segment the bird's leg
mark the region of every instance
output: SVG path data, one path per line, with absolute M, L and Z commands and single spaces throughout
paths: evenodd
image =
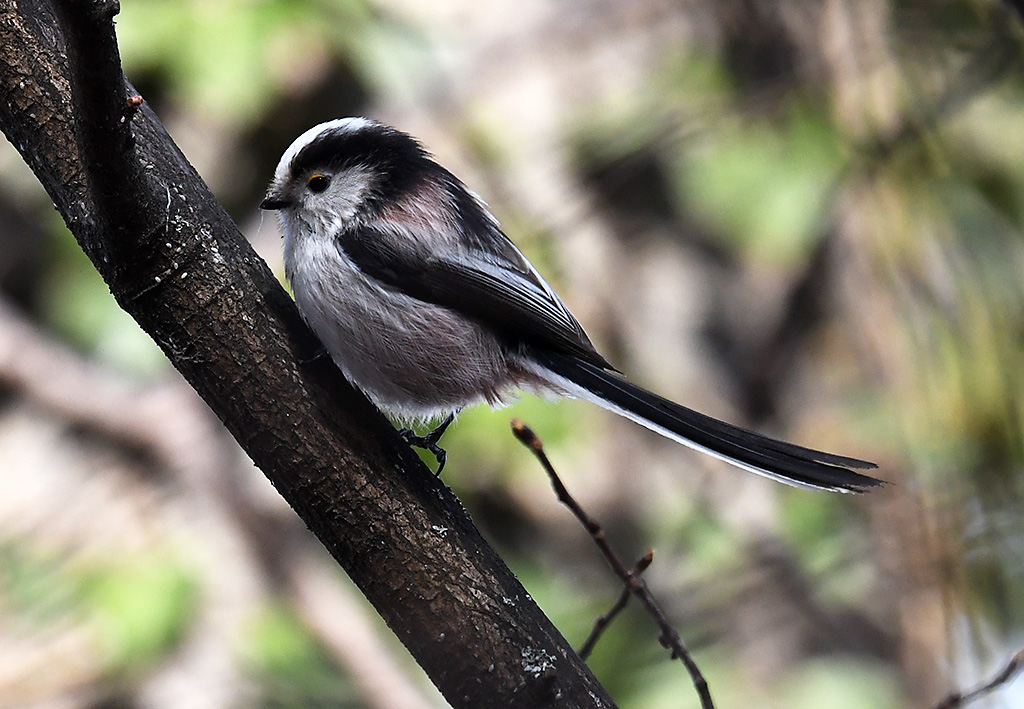
M 410 446 L 421 448 L 434 454 L 438 464 L 435 475 L 440 476 L 446 461 L 446 451 L 439 446 L 438 442 L 448 427 L 454 420 L 457 412 L 452 412 L 437 427 L 425 435 L 421 436 L 416 434 L 412 429 L 406 428 L 400 429 L 399 433 Z

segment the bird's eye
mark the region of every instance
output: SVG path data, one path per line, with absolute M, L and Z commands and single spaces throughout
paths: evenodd
M 307 185 L 310 190 L 315 193 L 322 193 L 329 187 L 331 180 L 329 176 L 317 173 L 309 177 L 307 181 Z

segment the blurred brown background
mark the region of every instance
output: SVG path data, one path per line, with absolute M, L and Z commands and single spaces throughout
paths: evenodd
M 585 535 L 553 497 L 542 471 L 507 431 L 513 414 L 537 429 L 569 486 L 630 560 L 656 549 L 647 580 L 697 657 L 720 707 L 925 707 L 988 676 L 1024 643 L 1024 525 L 1021 521 L 1024 369 L 1024 71 L 1020 17 L 997 2 L 896 0 L 517 0 L 307 0 L 127 0 L 117 21 L 126 72 L 266 260 L 281 273 L 279 228 L 256 208 L 279 155 L 295 136 L 313 124 L 344 115 L 368 115 L 412 133 L 488 201 L 510 235 L 554 284 L 603 352 L 635 381 L 708 413 L 804 444 L 877 461 L 890 487 L 859 498 L 791 490 L 727 467 L 583 404 L 524 400 L 508 411 L 468 410 L 448 434 L 445 479 L 554 621 L 577 646 L 620 590 Z M 444 703 L 339 571 L 141 331 L 117 307 L 10 144 L 0 144 L 0 708 L 439 707 Z M 684 670 L 660 648 L 650 619 L 630 607 L 600 643 L 590 664 L 624 709 L 698 706 Z M 1021 707 L 1024 690 L 1010 686 L 979 707 Z

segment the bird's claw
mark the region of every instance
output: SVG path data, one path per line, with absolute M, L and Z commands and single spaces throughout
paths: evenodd
M 409 428 L 403 428 L 398 431 L 408 445 L 426 450 L 435 456 L 438 466 L 435 472 L 435 476 L 440 476 L 446 462 L 447 454 L 445 450 L 439 446 L 438 442 L 447 428 L 454 419 L 454 414 L 451 414 L 437 427 L 422 437 Z

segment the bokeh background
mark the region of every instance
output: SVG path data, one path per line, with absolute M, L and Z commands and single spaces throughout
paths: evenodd
M 697 657 L 720 707 L 926 707 L 993 674 L 1024 642 L 1022 483 L 1024 364 L 1024 70 L 1020 16 L 994 0 L 435 0 L 127 0 L 117 23 L 126 72 L 264 258 L 282 273 L 278 225 L 256 209 L 280 153 L 306 127 L 337 116 L 366 114 L 411 132 L 488 201 L 508 232 L 560 292 L 603 352 L 635 381 L 711 414 L 809 445 L 878 461 L 886 489 L 859 497 L 791 490 L 707 459 L 586 405 L 524 399 L 509 411 L 468 410 L 445 438 L 450 458 L 444 478 L 559 628 L 577 647 L 620 590 L 585 534 L 553 497 L 543 472 L 508 432 L 508 418 L 522 417 L 541 435 L 566 482 L 629 561 L 655 549 L 646 579 Z M 149 340 L 115 304 L 13 148 L 0 144 L 0 707 L 9 708 L 439 707 L 443 701 L 394 638 Z M 652 621 L 630 606 L 600 642 L 590 664 L 623 708 L 697 707 L 688 677 L 658 644 Z M 1024 689 L 1010 685 L 978 706 L 1024 706 Z

